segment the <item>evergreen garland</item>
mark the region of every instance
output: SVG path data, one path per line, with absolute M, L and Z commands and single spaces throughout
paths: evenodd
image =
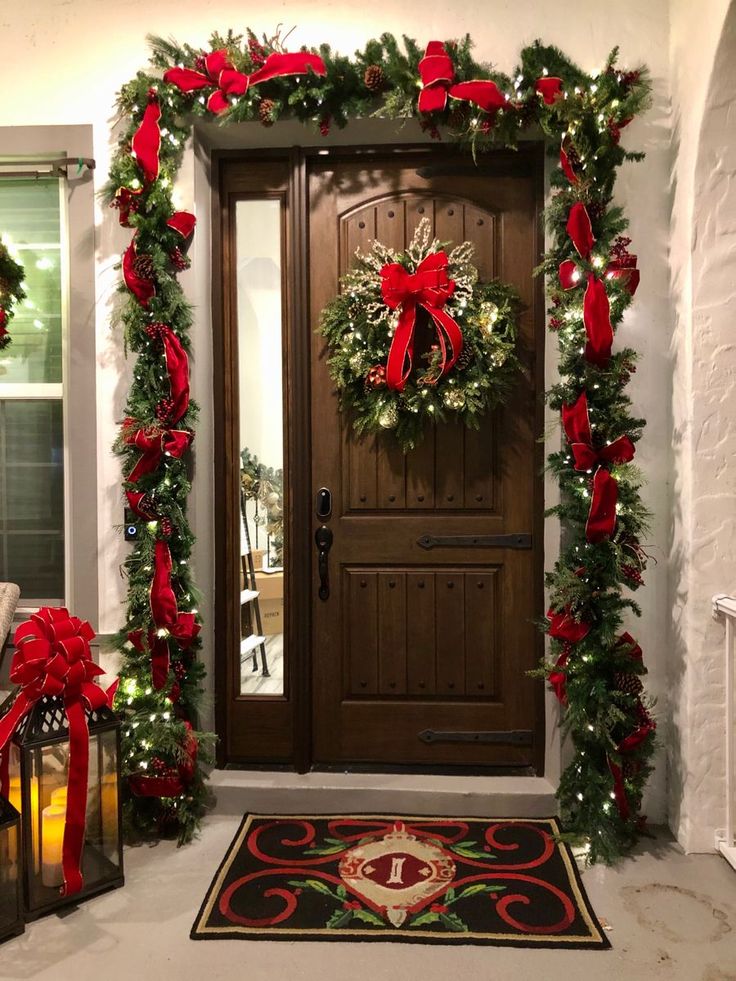
M 550 407 L 561 411 L 587 393 L 594 455 L 624 435 L 636 444 L 645 423 L 633 416 L 625 387 L 635 367 L 636 352 L 625 348 L 593 363 L 587 358 L 582 288 L 588 278 L 603 285 L 614 330 L 620 323 L 635 287 L 632 259 L 626 250 L 625 217 L 611 202 L 618 166 L 643 157 L 620 146 L 621 129 L 648 106 L 650 87 L 645 68 L 624 72 L 616 67 L 614 50 L 600 74 L 589 76 L 556 49 L 536 42 L 522 51 L 520 65 L 510 77 L 472 59 L 470 37 L 445 43 L 456 82 L 479 80 L 494 84 L 505 102 L 486 111 L 468 99 L 450 98 L 441 109 L 420 115 L 416 106 L 423 51 L 413 40 L 384 34 L 349 59 L 320 46 L 324 76 L 311 70 L 247 86 L 242 96 L 225 95 L 224 123 L 258 119 L 264 126 L 288 116 L 313 124 L 323 134 L 357 116 L 416 117 L 434 137 L 445 127 L 476 155 L 496 144 L 513 146 L 528 126 L 540 125 L 563 166 L 552 175 L 554 189 L 546 216 L 553 244 L 540 269 L 547 276 L 551 330 L 558 333 L 560 381 L 548 394 Z M 621 631 L 625 615 L 640 612 L 629 592 L 639 587 L 647 557 L 640 543 L 649 519 L 640 499 L 641 475 L 633 462 L 610 461 L 600 467 L 617 482 L 618 503 L 614 534 L 592 543 L 586 533 L 594 474 L 576 469 L 571 446 L 550 454 L 549 466 L 561 485 L 561 503 L 554 509 L 565 531 L 560 558 L 547 578 L 551 608 L 545 629 L 552 634 L 550 656 L 541 669 L 567 706 L 564 724 L 574 744 L 574 757 L 562 776 L 558 796 L 569 835 L 589 839 L 591 860 L 611 861 L 628 849 L 640 829 L 639 808 L 655 745 L 651 706 L 637 679 L 644 670 L 635 642 Z M 258 38 L 249 30 L 245 36 L 213 34 L 208 52 L 157 38 L 151 39 L 153 73 L 140 72 L 120 90 L 118 105 L 125 124 L 106 189 L 107 199 L 121 208 L 121 218 L 135 233 L 135 267 L 145 287 L 154 285 L 155 293 L 145 306 L 121 284 L 128 301 L 121 315 L 128 347 L 138 356 L 127 408 L 128 425 L 150 429 L 158 425 L 157 407 L 167 398 L 168 386 L 161 347 L 145 329 L 155 322 L 166 323 L 187 351 L 191 314 L 176 277 L 185 262 L 179 233 L 167 224 L 174 211 L 170 192 L 194 118 L 208 116 L 207 97 L 219 88 L 217 76 L 199 90 L 185 92 L 159 75 L 178 66 L 205 73 L 207 55 L 222 50 L 235 72 L 257 72 L 272 53 L 283 51 L 283 38 Z M 126 564 L 129 585 L 127 623 L 118 640 L 124 661 L 118 707 L 124 711 L 125 768 L 130 776 L 187 760 L 187 721 L 195 720 L 203 672 L 195 657 L 196 643 L 182 652 L 171 640 L 172 676 L 180 681 L 179 700 L 151 688 L 150 654 L 130 648 L 128 633 L 151 628 L 150 596 L 153 544 L 164 536 L 172 552 L 174 590 L 182 609 L 196 609 L 196 593 L 187 564 L 193 541 L 185 511 L 189 482 L 185 461 L 162 456 L 159 465 L 136 485 L 156 498 L 156 513 L 167 517 L 146 525 Z M 145 831 L 177 830 L 182 841 L 191 837 L 206 802 L 199 756 L 186 791 L 172 799 L 129 797 L 125 810 L 134 826 Z M 160 108 L 160 170 L 145 180 L 130 148 L 152 97 Z M 583 206 L 595 242 L 583 255 L 573 245 L 567 224 L 575 204 Z M 140 455 L 123 437 L 118 446 L 127 476 Z M 577 279 L 562 290 L 559 265 L 566 261 Z M 191 431 L 196 413 L 192 404 L 176 426 Z M 196 734 L 203 749 L 207 736 Z
M 381 293 L 381 268 L 395 262 L 414 274 L 422 260 L 441 249 L 441 243 L 431 238 L 431 224 L 423 218 L 407 251 L 399 254 L 375 241 L 369 253 L 357 253 L 357 265 L 341 279 L 341 293 L 323 310 L 319 329 L 328 342 L 331 355 L 328 364 L 340 398 L 341 408 L 351 410 L 356 432 L 392 432 L 406 453 L 422 439 L 427 424 L 445 420 L 448 416 L 461 419 L 463 424 L 478 429 L 482 415 L 501 402 L 520 366 L 515 354 L 516 328 L 521 303 L 514 289 L 496 281 L 478 285 L 478 272 L 471 262 L 473 248 L 468 242 L 458 246 L 448 255 L 448 275 L 456 287 L 443 309 L 459 324 L 463 336 L 461 357 L 451 371 L 441 376 L 440 352 L 436 344 L 424 352 L 402 391 L 387 389 L 386 364 L 399 313 L 386 306 Z
M 23 289 L 23 283 L 25 276 L 23 267 L 12 257 L 4 244 L 0 239 L 0 351 L 10 344 L 11 339 L 8 332 L 10 322 L 14 315 L 14 307 L 24 299 L 26 295 Z

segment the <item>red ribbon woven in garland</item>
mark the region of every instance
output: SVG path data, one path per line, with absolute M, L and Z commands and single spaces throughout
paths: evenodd
M 583 305 L 583 317 L 587 338 L 584 358 L 599 367 L 604 367 L 610 359 L 613 342 L 613 330 L 610 318 L 610 306 L 604 282 L 589 271 Z M 576 249 L 583 260 L 589 261 L 595 240 L 589 215 L 584 205 L 577 201 L 570 209 L 566 229 Z M 560 283 L 565 290 L 573 288 L 582 282 L 581 273 L 573 260 L 564 260 L 559 267 Z
M 552 105 L 556 100 L 562 96 L 562 79 L 555 76 L 543 76 L 535 81 L 535 90 L 541 95 L 546 105 Z
M 181 344 L 179 339 L 168 326 L 160 325 L 159 335 L 163 344 L 166 363 L 170 386 L 170 404 L 167 421 L 173 424 L 177 423 L 185 414 L 188 408 L 190 399 L 189 366 L 188 357 Z
M 166 222 L 167 226 L 178 232 L 184 239 L 189 238 L 193 233 L 196 223 L 196 217 L 191 213 L 184 211 L 180 211 L 173 214 Z
M 552 638 L 568 642 L 572 644 L 578 643 L 587 636 L 591 628 L 590 624 L 584 621 L 575 620 L 569 604 L 560 611 L 548 610 L 547 615 L 549 626 L 547 631 Z
M 143 192 L 142 188 L 133 189 L 126 187 L 120 187 L 116 193 L 113 201 L 110 206 L 119 209 L 119 222 L 122 227 L 130 227 L 129 220 L 131 214 L 135 213 L 138 209 L 139 203 L 139 199 Z
M 453 84 L 455 75 L 453 63 L 442 42 L 433 40 L 427 46 L 424 58 L 419 63 L 418 69 L 423 87 L 419 95 L 418 106 L 419 112 L 424 113 L 443 111 L 446 107 L 448 95 L 455 99 L 470 102 L 488 113 L 494 113 L 508 104 L 505 96 L 492 80 L 474 80 Z
M 59 696 L 63 698 L 69 729 L 69 762 L 66 817 L 62 847 L 63 895 L 74 895 L 82 889 L 83 881 L 80 866 L 85 833 L 89 759 L 89 738 L 87 713 L 111 704 L 117 683 L 105 692 L 94 679 L 105 672 L 92 661 L 89 642 L 95 635 L 89 623 L 69 615 L 67 609 L 45 607 L 17 628 L 14 638 L 15 650 L 9 679 L 20 688 L 10 709 L 0 722 L 0 750 L 6 752 L 5 748 L 20 723 L 42 696 Z
M 174 797 L 183 793 L 192 780 L 195 770 L 198 748 L 197 740 L 193 733 L 193 728 L 187 720 L 184 724 L 187 730 L 184 746 L 186 759 L 175 768 L 171 767 L 163 776 L 151 776 L 139 774 L 134 775 L 129 778 L 129 785 L 133 794 L 140 797 Z
M 153 687 L 159 690 L 165 687 L 168 678 L 170 663 L 169 637 L 173 637 L 182 649 L 190 647 L 200 630 L 193 613 L 183 613 L 179 611 L 171 580 L 172 560 L 168 545 L 163 540 L 157 540 L 154 547 L 154 567 L 150 593 L 150 604 L 153 623 L 147 634 L 147 648 L 151 654 Z M 143 630 L 135 630 L 128 633 L 128 638 L 139 652 L 145 650 Z
M 567 675 L 565 671 L 569 658 L 570 652 L 570 645 L 568 644 L 563 652 L 558 658 L 555 664 L 555 669 L 550 672 L 548 680 L 559 702 L 563 705 L 567 705 Z
M 147 643 L 144 644 L 144 631 L 139 629 L 129 633 L 128 638 L 138 652 L 143 653 L 147 650 L 151 656 L 152 683 L 155 689 L 160 690 L 165 687 L 170 669 L 170 656 L 169 637 L 173 638 L 182 650 L 188 649 L 200 632 L 200 625 L 196 623 L 194 613 L 182 613 L 177 611 L 176 621 L 167 628 L 150 628 L 147 635 Z
M 185 68 L 173 68 L 166 71 L 163 77 L 165 81 L 175 85 L 182 91 L 187 92 L 205 88 L 216 87 L 207 100 L 207 108 L 214 113 L 222 113 L 230 107 L 227 95 L 244 95 L 251 86 L 279 77 L 308 74 L 309 70 L 320 76 L 326 75 L 326 68 L 321 57 L 305 52 L 286 53 L 278 52 L 271 53 L 261 67 L 249 75 L 236 71 L 229 60 L 227 51 L 222 49 L 205 56 L 202 61 L 203 71 Z
M 132 433 L 129 423 L 125 428 L 124 438 L 126 443 L 142 451 L 142 455 L 127 478 L 128 482 L 137 483 L 142 476 L 155 470 L 164 454 L 176 458 L 181 458 L 193 441 L 193 432 L 186 430 L 139 429 Z
M 155 285 L 153 280 L 138 275 L 135 270 L 135 261 L 137 254 L 135 236 L 123 255 L 122 262 L 122 269 L 125 285 L 133 294 L 144 309 L 148 307 L 149 302 L 156 293 Z
M 161 117 L 161 112 L 157 97 L 151 97 L 145 109 L 141 123 L 132 139 L 131 154 L 136 160 L 146 183 L 151 183 L 157 179 L 160 167 L 159 157 L 161 140 L 159 121 Z
M 560 165 L 568 180 L 572 184 L 578 184 L 579 178 L 574 169 L 570 160 L 569 147 L 570 144 L 569 137 L 563 135 L 560 148 Z
M 411 372 L 417 306 L 424 308 L 433 320 L 436 329 L 441 355 L 441 375 L 446 374 L 455 364 L 462 350 L 463 342 L 462 333 L 458 325 L 443 308 L 454 292 L 455 284 L 448 276 L 448 259 L 444 250 L 428 255 L 419 265 L 416 272 L 411 274 L 399 263 L 386 264 L 380 271 L 382 293 L 385 303 L 392 309 L 400 309 L 399 320 L 389 353 L 386 369 L 386 383 L 389 389 L 403 391 Z M 449 358 L 447 350 L 448 342 L 451 350 Z
M 602 464 L 621 464 L 632 461 L 636 450 L 630 438 L 624 435 L 599 448 L 593 447 L 587 398 L 587 394 L 584 390 L 572 406 L 562 405 L 562 422 L 574 459 L 575 469 L 579 471 L 591 471 Z

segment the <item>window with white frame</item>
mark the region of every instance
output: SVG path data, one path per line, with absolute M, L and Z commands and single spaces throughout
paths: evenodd
M 86 125 L 0 127 L 0 233 L 24 267 L 26 299 L 11 322 L 11 345 L 0 352 L 0 580 L 16 581 L 21 587 L 20 612 L 41 605 L 61 605 L 98 627 L 98 571 L 101 560 L 98 543 L 97 417 L 114 415 L 114 392 L 107 391 L 101 403 L 97 403 L 95 181 L 92 126 Z
M 0 168 L 0 234 L 10 253 L 24 266 L 26 298 L 17 309 L 11 327 L 12 343 L 0 352 L 0 579 L 20 585 L 23 605 L 63 604 L 67 595 L 67 533 L 65 518 L 66 453 L 64 397 L 68 307 L 68 242 L 66 212 L 66 178 L 55 176 L 6 176 Z

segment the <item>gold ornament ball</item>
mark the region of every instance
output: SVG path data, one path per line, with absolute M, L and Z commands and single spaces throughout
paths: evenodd
M 352 371 L 358 373 L 362 372 L 364 365 L 364 357 L 362 353 L 356 353 L 351 356 L 349 360 L 349 364 Z
M 273 505 L 278 503 L 279 499 L 279 494 L 275 491 L 268 494 L 266 499 L 268 504 Z
M 395 405 L 390 404 L 380 412 L 378 420 L 380 425 L 386 429 L 391 429 L 395 427 L 398 421 L 398 413 Z
M 489 301 L 484 301 L 480 307 L 480 323 L 481 331 L 486 335 L 492 334 L 493 326 L 498 318 L 498 309 L 497 305 Z
M 459 410 L 463 408 L 466 402 L 465 395 L 460 389 L 449 389 L 444 395 L 443 400 L 446 406 L 447 407 L 454 410 Z

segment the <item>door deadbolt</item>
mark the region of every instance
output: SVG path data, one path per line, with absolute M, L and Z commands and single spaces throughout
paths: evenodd
M 319 520 L 324 521 L 330 517 L 332 512 L 332 498 L 331 491 L 326 487 L 322 487 L 317 491 L 315 509 L 316 515 Z

